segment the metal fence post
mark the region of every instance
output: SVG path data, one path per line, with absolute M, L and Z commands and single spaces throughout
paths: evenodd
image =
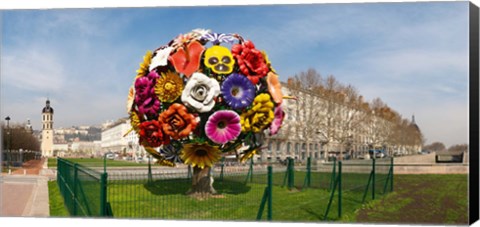
M 249 169 L 249 170 L 246 177 L 245 182 L 246 185 L 249 179 L 251 183 L 253 180 L 253 158 L 251 158 Z
M 101 173 L 100 186 L 100 214 L 98 214 L 102 217 L 107 216 L 108 212 L 107 211 L 107 174 L 105 171 L 102 175 Z
M 219 181 L 223 182 L 224 175 L 224 171 L 225 159 L 226 158 L 222 157 L 221 164 L 221 170 L 220 174 Z
M 308 157 L 307 160 L 307 165 L 306 170 L 307 170 L 305 178 L 303 187 L 301 188 L 310 187 L 311 185 L 311 157 Z
M 294 160 L 291 158 L 289 158 L 288 169 L 288 189 L 291 190 L 294 186 Z
M 73 216 L 77 216 L 77 193 L 78 175 L 78 165 L 76 162 L 73 167 L 74 174 L 73 185 L 73 191 L 72 200 L 73 210 L 72 214 Z
M 391 173 L 390 188 L 391 192 L 393 192 L 393 188 L 394 182 L 393 184 L 394 178 L 394 157 L 392 157 L 391 159 L 391 163 L 390 167 L 391 169 Z
M 341 218 L 342 214 L 342 161 L 339 161 L 338 166 L 339 167 L 338 172 L 338 218 Z
M 272 205 L 272 200 L 273 192 L 272 194 L 273 188 L 273 175 L 272 166 L 268 166 L 268 202 L 267 219 L 267 220 L 271 221 L 272 219 L 273 212 Z
M 375 198 L 375 175 L 376 159 L 371 159 L 373 160 L 372 163 L 372 200 L 376 199 Z
M 150 155 L 148 158 L 148 184 L 151 184 L 153 181 L 151 166 Z
M 265 188 L 261 203 L 258 211 L 256 220 L 261 220 L 265 205 L 266 203 L 267 205 L 267 220 L 271 221 L 272 219 L 273 210 L 272 205 L 272 201 L 273 175 L 272 167 L 270 164 L 267 168 L 268 172 L 267 177 L 267 187 Z

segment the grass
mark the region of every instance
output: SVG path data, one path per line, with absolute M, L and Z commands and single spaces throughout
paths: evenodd
M 91 167 L 103 167 L 104 165 L 104 159 L 100 158 L 66 158 L 66 160 L 86 166 Z M 149 164 L 145 163 L 138 163 L 130 161 L 116 160 L 106 160 L 106 163 L 107 167 L 135 166 L 146 166 Z M 49 158 L 48 161 L 48 168 L 57 167 L 57 159 L 55 158 Z
M 395 176 L 395 191 L 382 199 L 373 201 L 367 204 L 361 209 L 357 211 L 354 221 L 358 222 L 379 223 L 390 223 L 394 224 L 399 223 L 406 224 L 410 223 L 421 224 L 459 224 L 463 225 L 468 223 L 468 176 L 464 174 L 453 175 L 401 175 Z
M 320 222 L 329 221 L 351 223 L 389 223 L 404 224 L 408 223 L 423 224 L 466 224 L 468 212 L 467 175 L 395 175 L 394 186 L 394 192 L 382 196 L 386 178 L 385 174 L 376 176 L 377 181 L 375 189 L 375 201 L 371 197 L 371 188 L 367 191 L 365 204 L 362 201 L 369 174 L 343 173 L 342 178 L 342 217 L 338 218 L 338 193 L 334 196 L 326 221 L 324 218 L 331 193 L 329 190 L 332 177 L 331 173 L 312 173 L 311 188 L 303 188 L 305 181 L 305 172 L 297 171 L 295 175 L 295 187 L 289 190 L 285 187 L 285 172 L 276 172 L 273 176 L 273 221 Z M 194 198 L 184 194 L 190 187 L 191 182 L 187 179 L 180 179 L 160 180 L 154 177 L 154 181 L 149 183 L 144 179 L 140 179 L 126 175 L 122 180 L 109 180 L 108 191 L 108 200 L 111 204 L 115 218 L 195 220 L 236 220 L 255 221 L 260 205 L 266 184 L 266 174 L 254 174 L 251 181 L 244 185 L 247 175 L 225 176 L 222 183 L 217 177 L 213 187 L 218 191 L 220 195 L 205 199 Z M 52 216 L 65 216 L 65 209 L 59 205 L 54 205 L 51 211 Z M 51 204 L 63 203 L 59 193 L 51 193 Z M 49 185 L 50 188 L 59 188 L 55 184 Z M 262 220 L 267 219 L 265 210 Z
M 49 198 L 50 216 L 55 217 L 70 217 L 69 213 L 65 207 L 63 199 L 61 195 L 56 181 L 49 181 L 48 184 Z

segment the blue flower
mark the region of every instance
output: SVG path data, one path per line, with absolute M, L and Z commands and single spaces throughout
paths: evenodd
M 226 103 L 233 109 L 241 109 L 250 106 L 252 102 L 255 97 L 256 87 L 252 84 L 248 78 L 241 74 L 237 73 L 233 73 L 227 77 L 224 81 L 221 86 L 221 92 L 224 98 Z

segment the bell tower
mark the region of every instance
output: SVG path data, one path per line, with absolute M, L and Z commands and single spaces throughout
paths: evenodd
M 53 156 L 53 139 L 54 135 L 53 130 L 53 117 L 54 111 L 52 107 L 51 108 L 49 99 L 47 99 L 46 104 L 42 111 L 42 137 L 41 148 L 42 156 L 47 157 L 49 157 Z

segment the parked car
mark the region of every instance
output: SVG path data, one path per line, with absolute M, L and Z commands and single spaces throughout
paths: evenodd
M 385 151 L 383 150 L 378 149 L 374 150 L 369 150 L 369 153 L 370 157 L 380 158 L 384 158 L 388 156 L 387 155 Z
M 114 160 L 115 158 L 115 154 L 111 153 L 107 153 L 106 156 L 106 158 L 110 160 Z

